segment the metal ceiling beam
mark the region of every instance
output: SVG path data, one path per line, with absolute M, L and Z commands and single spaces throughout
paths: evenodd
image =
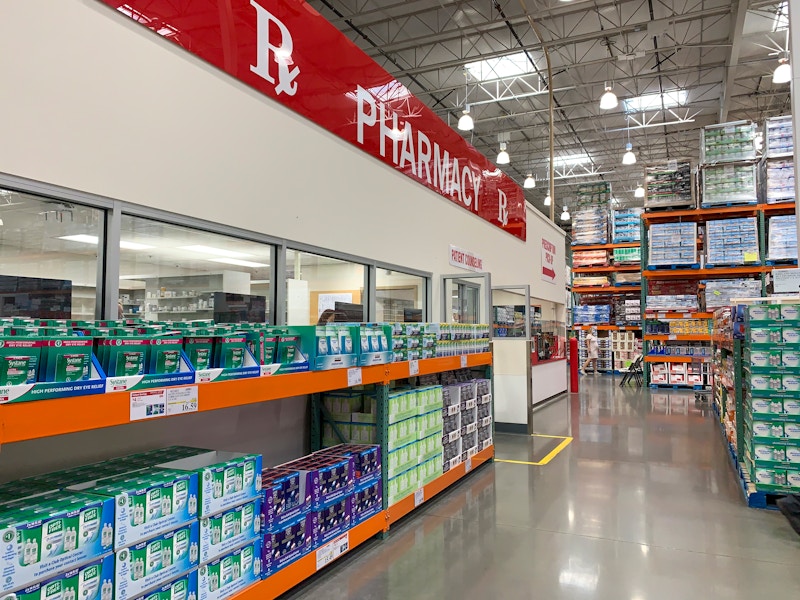
M 719 120 L 720 123 L 727 122 L 731 96 L 734 88 L 736 77 L 736 71 L 738 67 L 742 38 L 749 0 L 738 0 L 736 7 L 735 18 L 733 28 L 731 34 L 731 46 L 724 76 L 724 89 L 721 101 Z

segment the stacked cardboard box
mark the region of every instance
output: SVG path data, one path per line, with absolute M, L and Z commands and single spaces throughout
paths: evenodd
M 663 223 L 650 225 L 650 243 L 649 266 L 691 266 L 698 263 L 697 248 L 697 223 Z
M 786 215 L 784 216 L 774 216 L 769 218 L 769 224 L 767 258 L 771 261 L 786 261 L 797 260 L 798 255 L 797 246 L 797 240 L 796 219 L 795 215 Z
M 685 161 L 647 166 L 646 171 L 646 187 L 645 206 L 648 210 L 669 207 L 687 207 L 694 208 L 692 189 L 691 164 Z
M 755 217 L 714 220 L 706 222 L 706 261 L 708 266 L 733 266 L 758 263 L 760 261 L 757 219 Z

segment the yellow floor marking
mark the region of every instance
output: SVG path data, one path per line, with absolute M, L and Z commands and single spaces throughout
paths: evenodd
M 563 440 L 549 453 L 540 461 L 536 462 L 501 459 L 495 458 L 495 462 L 514 464 L 519 464 L 533 466 L 542 466 L 546 465 L 550 462 L 573 441 L 573 437 L 563 436 L 558 436 L 539 434 L 532 434 L 532 437 L 541 437 L 557 439 Z

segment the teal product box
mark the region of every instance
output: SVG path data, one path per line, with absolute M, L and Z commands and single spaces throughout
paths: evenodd
M 800 305 L 796 304 L 783 304 L 780 309 L 781 311 L 781 319 L 784 321 L 800 321 Z
M 751 326 L 749 333 L 749 339 L 752 344 L 780 344 L 783 340 L 783 329 L 779 326 L 774 326 L 760 325 L 758 326 Z
M 780 375 L 770 375 L 754 374 L 750 376 L 750 386 L 752 390 L 757 391 L 781 390 L 783 385 L 782 379 Z
M 114 510 L 113 499 L 81 493 L 54 492 L 9 503 L 3 506 L 3 511 L 0 515 L 1 537 L 6 547 L 0 557 L 0 566 L 2 574 L 1 591 L 7 593 L 73 568 L 78 565 L 97 559 L 112 550 L 114 535 Z
M 108 554 L 104 558 L 67 571 L 47 580 L 29 586 L 16 592 L 3 597 L 4 600 L 113 600 L 114 554 Z
M 262 539 L 258 538 L 246 545 L 206 565 L 201 566 L 198 571 L 198 600 L 226 600 L 241 591 L 259 582 L 262 577 Z
M 787 415 L 800 416 L 800 399 L 794 398 L 783 398 L 783 412 Z
M 755 304 L 747 306 L 747 318 L 750 322 L 759 321 L 777 321 L 781 319 L 781 305 L 763 304 Z
M 765 350 L 753 350 L 749 352 L 749 364 L 754 367 L 774 367 L 781 364 L 781 350 L 776 351 L 763 349 Z
M 800 344 L 800 326 L 794 326 L 784 325 L 782 328 L 782 342 L 786 344 L 796 345 Z
M 768 416 L 773 415 L 778 415 L 783 413 L 783 400 L 779 398 L 749 398 L 748 401 L 750 405 L 753 416 L 764 415 Z
M 394 359 L 392 336 L 392 329 L 391 325 L 380 323 L 371 323 L 367 324 L 362 324 L 359 329 L 359 341 L 358 349 L 359 358 L 358 362 L 359 366 L 367 366 L 371 365 L 391 363 Z
M 112 498 L 115 504 L 115 536 L 114 549 L 119 550 L 155 535 L 175 529 L 197 518 L 198 502 L 198 478 L 196 473 L 158 469 L 149 469 L 72 487 L 69 489 L 85 491 L 98 495 Z
M 139 543 L 116 552 L 115 575 L 115 600 L 131 600 L 188 572 L 198 565 L 199 551 L 199 523 L 195 521 L 183 527 Z
M 781 353 L 781 366 L 792 368 L 800 367 L 800 350 L 796 350 L 784 349 Z
M 158 465 L 163 468 L 197 473 L 199 500 L 199 517 L 206 517 L 261 497 L 262 477 L 262 456 L 258 454 L 245 454 L 216 451 L 212 451 Z
M 390 392 L 388 399 L 387 412 L 387 417 L 390 424 L 395 423 L 416 416 L 418 412 L 417 405 L 417 392 L 414 388 L 410 390 L 398 390 Z
M 359 358 L 358 349 L 360 345 L 360 330 L 359 325 L 349 324 L 329 324 L 314 326 L 291 326 L 287 328 L 290 335 L 298 337 L 302 348 L 306 352 L 309 366 L 313 370 L 327 370 L 341 368 L 357 367 Z
M 260 498 L 221 513 L 200 519 L 200 563 L 205 564 L 251 541 L 260 536 L 262 525 L 262 502 Z
M 784 374 L 782 377 L 782 385 L 784 390 L 789 391 L 796 392 L 800 391 L 800 375 L 790 374 Z
M 172 581 L 169 582 L 154 590 L 139 597 L 135 600 L 196 600 L 198 593 L 198 573 L 197 568 Z

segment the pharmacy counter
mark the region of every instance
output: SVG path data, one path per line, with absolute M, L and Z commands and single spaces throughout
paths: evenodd
M 532 361 L 531 369 L 532 395 L 531 401 L 533 406 L 551 399 L 562 393 L 567 392 L 568 388 L 568 377 L 567 362 L 566 358 L 557 358 L 535 362 Z

